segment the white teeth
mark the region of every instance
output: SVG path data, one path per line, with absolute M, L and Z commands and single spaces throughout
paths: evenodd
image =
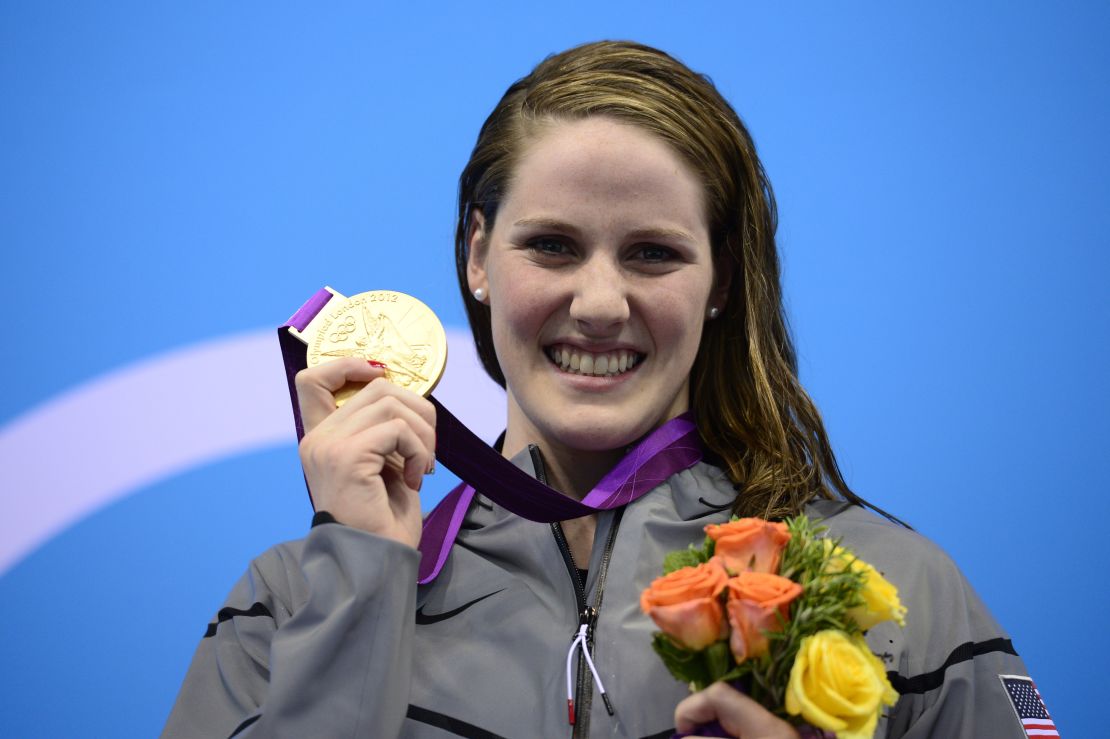
M 572 373 L 599 376 L 612 376 L 630 370 L 638 363 L 638 355 L 634 352 L 623 350 L 607 353 L 592 354 L 566 346 L 551 347 L 549 354 L 553 362 L 565 371 Z

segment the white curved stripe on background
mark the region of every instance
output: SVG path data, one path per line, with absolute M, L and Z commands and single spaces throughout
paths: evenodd
M 273 329 L 224 338 L 174 351 L 132 364 L 61 394 L 0 428 L 0 490 L 5 498 L 0 530 L 0 575 L 55 534 L 112 501 L 171 476 L 220 459 L 296 441 L 277 337 Z M 504 424 L 503 393 L 481 370 L 469 334 L 448 329 L 449 367 L 435 395 L 482 438 L 492 439 Z

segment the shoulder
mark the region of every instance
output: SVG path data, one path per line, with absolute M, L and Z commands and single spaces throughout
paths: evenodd
M 957 565 L 939 545 L 913 530 L 883 518 L 859 506 L 836 501 L 820 501 L 807 506 L 807 513 L 828 528 L 828 536 L 841 540 L 844 546 L 873 566 L 897 588 L 904 605 L 908 608 L 906 634 L 936 638 L 940 624 L 947 622 L 957 625 L 963 639 L 975 640 L 1005 636 Z
M 866 634 L 868 645 L 887 667 L 889 680 L 903 697 L 884 720 L 887 736 L 1014 737 L 1023 735 L 1001 678 L 1028 674 L 1010 639 L 991 614 L 953 560 L 937 544 L 918 533 L 852 504 L 821 500 L 808 506 L 806 513 L 828 527 L 828 536 L 841 539 L 844 545 L 873 566 L 898 589 L 899 597 L 907 608 L 905 628 L 884 621 Z
M 278 543 L 254 557 L 250 562 L 248 569 L 248 576 L 257 579 L 259 585 L 265 584 L 276 590 L 290 590 L 292 583 L 304 578 L 301 571 L 307 537 Z
M 945 574 L 962 577 L 955 563 L 939 545 L 916 531 L 880 516 L 860 506 L 842 501 L 820 500 L 806 506 L 806 514 L 828 528 L 828 536 L 843 540 L 845 545 L 863 559 L 882 571 L 887 567 L 897 570 L 905 569 L 918 574 L 928 571 L 941 575 Z

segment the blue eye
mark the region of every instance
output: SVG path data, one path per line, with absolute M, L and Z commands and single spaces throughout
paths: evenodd
M 672 249 L 656 245 L 645 245 L 638 250 L 637 257 L 647 262 L 656 263 L 665 262 L 674 258 L 675 255 Z
M 540 255 L 559 256 L 567 254 L 569 250 L 568 245 L 560 239 L 549 237 L 538 237 L 527 241 L 527 246 Z

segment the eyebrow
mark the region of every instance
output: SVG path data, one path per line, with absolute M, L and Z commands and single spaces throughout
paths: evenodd
M 687 242 L 696 242 L 695 237 L 683 230 L 666 228 L 646 228 L 634 230 L 628 234 L 630 238 L 647 240 L 658 239 L 666 240 L 675 239 Z M 524 218 L 513 223 L 514 227 L 534 227 L 545 228 L 565 232 L 577 236 L 581 233 L 575 226 L 557 219 L 547 218 Z

